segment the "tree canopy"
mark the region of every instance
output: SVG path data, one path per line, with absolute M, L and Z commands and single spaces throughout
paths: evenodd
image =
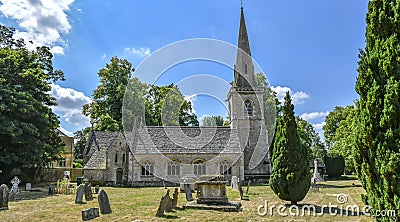
M 59 125 L 58 117 L 52 111 L 51 106 L 56 105 L 55 98 L 50 96 L 51 83 L 64 78 L 62 71 L 53 69 L 52 60 L 53 56 L 48 47 L 38 47 L 34 50 L 29 50 L 22 39 L 12 39 L 16 29 L 0 25 L 0 138 L 0 164 L 16 167 L 27 166 L 36 166 L 40 167 L 58 159 L 60 153 L 63 149 L 63 145 L 57 133 L 57 129 Z
M 101 69 L 98 74 L 100 78 L 100 85 L 94 90 L 92 103 L 83 106 L 83 113 L 90 118 L 95 130 L 100 131 L 119 131 L 124 129 L 124 125 L 131 129 L 134 120 L 138 124 L 146 124 L 147 126 L 178 125 L 184 126 L 193 125 L 198 125 L 197 116 L 193 113 L 191 103 L 185 100 L 179 89 L 175 85 L 171 84 L 167 86 L 159 86 L 143 83 L 137 78 L 131 78 L 134 71 L 131 63 L 127 60 L 113 57 L 110 62 L 106 67 Z M 127 123 L 123 123 L 123 115 L 125 115 L 124 120 Z M 144 119 L 137 119 L 144 116 Z
M 223 117 L 219 116 L 205 116 L 202 120 L 202 121 L 201 125 L 204 126 L 222 126 L 224 125 L 224 121 Z
M 358 66 L 358 75 L 356 83 L 356 91 L 360 97 L 357 107 L 354 159 L 356 172 L 366 192 L 363 198 L 365 203 L 372 207 L 372 213 L 393 210 L 397 212 L 400 207 L 400 86 L 400 8 L 400 0 L 371 0 L 368 5 L 366 36 L 366 44 L 365 49 L 360 51 Z M 395 218 L 391 217 L 376 217 L 380 221 L 400 221 L 400 216 L 398 213 Z

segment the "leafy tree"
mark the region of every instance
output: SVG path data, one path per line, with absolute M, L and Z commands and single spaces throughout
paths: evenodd
M 90 128 L 88 127 L 85 128 L 81 130 L 79 130 L 74 133 L 74 138 L 76 141 L 75 145 L 74 146 L 74 159 L 83 159 L 83 153 L 85 149 L 89 136 L 90 132 Z
M 329 149 L 333 147 L 335 142 L 336 142 L 337 137 L 335 137 L 335 134 L 341 122 L 342 121 L 346 119 L 348 114 L 349 114 L 354 107 L 352 106 L 348 106 L 344 108 L 342 107 L 336 106 L 333 111 L 328 114 L 325 119 L 325 123 L 326 123 L 323 127 L 324 132 L 325 142 L 328 148 Z
M 297 116 L 296 115 L 295 120 L 296 120 L 297 130 L 301 143 L 308 151 L 309 156 L 308 157 L 309 160 L 316 158 L 323 160 L 323 159 L 326 154 L 325 146 L 324 145 L 321 141 L 319 134 L 315 131 L 314 127 L 309 123 L 301 118 Z
M 223 117 L 219 116 L 205 116 L 202 121 L 202 126 L 222 126 L 224 125 L 224 121 Z
M 141 121 L 149 126 L 174 125 L 180 125 L 184 126 L 191 125 L 198 125 L 197 117 L 192 111 L 191 102 L 185 101 L 177 87 L 172 84 L 168 86 L 156 86 L 143 83 L 137 78 L 130 79 L 134 70 L 131 63 L 127 60 L 113 57 L 110 63 L 100 70 L 98 74 L 100 78 L 100 85 L 93 91 L 93 100 L 91 104 L 84 105 L 83 109 L 83 113 L 91 118 L 91 122 L 94 124 L 94 129 L 98 131 L 118 131 L 124 128 L 122 120 L 124 96 L 126 103 L 124 107 L 132 110 L 125 110 L 125 127 L 131 128 L 134 120 L 138 123 Z M 145 120 L 136 119 L 141 116 L 145 116 Z M 127 86 L 129 89 L 127 95 L 125 95 Z
M 146 100 L 145 103 L 145 115 L 146 125 L 151 126 L 173 125 L 188 126 L 198 126 L 199 124 L 197 118 L 197 116 L 193 113 L 191 103 L 190 101 L 186 101 L 176 85 L 171 84 L 167 86 L 162 86 L 148 85 L 148 93 L 144 95 Z
M 116 57 L 112 57 L 109 64 L 108 64 L 98 72 L 100 79 L 100 84 L 93 92 L 93 101 L 89 104 L 83 106 L 83 113 L 91 119 L 92 123 L 95 123 L 94 129 L 100 131 L 104 130 L 111 131 L 115 131 L 122 130 L 122 106 L 126 87 L 134 69 L 129 61 L 125 59 L 120 59 Z
M 356 144 L 354 154 L 356 172 L 366 192 L 363 198 L 364 202 L 373 208 L 372 213 L 384 210 L 399 210 L 400 206 L 400 108 L 400 24 L 399 20 L 400 14 L 400 1 L 390 0 L 371 0 L 368 5 L 366 36 L 366 48 L 360 51 L 358 65 L 358 74 L 356 85 L 356 91 L 360 96 L 356 113 Z M 400 221 L 400 214 L 395 217 L 376 217 L 380 221 Z
M 311 178 L 309 166 L 307 149 L 302 145 L 297 131 L 297 127 L 294 114 L 294 107 L 291 102 L 289 92 L 287 92 L 285 98 L 285 102 L 282 108 L 282 116 L 279 118 L 275 137 L 273 147 L 272 158 L 272 163 L 273 167 L 270 182 L 271 189 L 276 193 L 281 200 L 291 201 L 291 204 L 297 204 L 297 202 L 303 200 L 309 189 L 311 181 Z
M 39 170 L 43 166 L 58 159 L 60 154 L 63 150 L 63 145 L 56 131 L 59 126 L 59 120 L 50 107 L 56 105 L 55 98 L 50 96 L 51 83 L 61 79 L 63 81 L 63 73 L 59 70 L 53 70 L 52 61 L 53 56 L 48 47 L 38 47 L 34 50 L 28 50 L 22 38 L 18 40 L 12 39 L 16 29 L 0 25 L 0 137 L 0 168 L 28 166 L 37 166 Z
M 354 106 L 347 106 L 347 107 L 340 109 L 341 116 L 345 118 L 338 123 L 336 128 L 333 134 L 330 138 L 330 142 L 331 146 L 328 152 L 330 155 L 337 156 L 341 156 L 345 159 L 345 164 L 346 172 L 350 173 L 354 172 L 354 161 L 353 150 L 355 146 L 355 126 L 356 124 L 354 120 L 355 114 L 355 110 Z M 337 112 L 335 115 L 335 111 L 328 114 L 327 120 L 333 116 L 337 116 Z

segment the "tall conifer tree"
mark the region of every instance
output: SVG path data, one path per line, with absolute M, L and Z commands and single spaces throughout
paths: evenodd
M 271 188 L 278 196 L 281 200 L 291 201 L 291 204 L 297 204 L 297 202 L 303 200 L 309 189 L 311 181 L 310 169 L 309 168 L 307 147 L 303 146 L 300 141 L 300 138 L 297 132 L 297 128 L 294 113 L 294 108 L 289 93 L 287 91 L 284 104 L 282 108 L 282 116 L 279 118 L 275 137 L 273 145 L 272 162 L 273 168 L 270 183 Z
M 356 146 L 354 151 L 355 167 L 366 193 L 363 197 L 364 202 L 373 208 L 372 213 L 384 210 L 400 210 L 400 92 L 400 0 L 371 0 L 368 5 L 366 39 L 366 48 L 360 52 L 360 58 L 358 70 L 359 74 L 356 85 L 356 90 L 360 97 L 357 112 L 357 119 Z M 395 218 L 385 217 L 377 217 L 378 221 L 400 221 L 400 215 Z

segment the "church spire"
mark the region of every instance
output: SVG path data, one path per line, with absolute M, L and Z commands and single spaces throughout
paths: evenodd
M 254 67 L 252 61 L 249 41 L 244 16 L 243 7 L 241 7 L 241 14 L 239 31 L 238 42 L 238 47 L 235 67 L 234 76 L 234 86 L 241 88 L 247 88 L 249 89 L 255 86 L 255 82 Z
M 238 42 L 238 48 L 242 49 L 244 51 L 251 56 L 250 48 L 249 43 L 247 31 L 245 21 L 243 9 L 243 7 L 241 7 L 241 14 L 239 31 Z

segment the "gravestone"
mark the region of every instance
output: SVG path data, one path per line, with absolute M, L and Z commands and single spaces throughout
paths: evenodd
M 189 201 L 193 201 L 192 192 L 190 188 L 190 184 L 189 183 L 185 183 L 185 186 L 184 184 L 185 188 L 186 200 Z
M 103 190 L 101 189 L 98 193 L 98 200 L 101 214 L 110 214 L 112 211 L 110 205 L 109 199 L 107 193 Z
M 77 189 L 76 193 L 76 197 L 75 202 L 77 204 L 81 204 L 85 203 L 83 201 L 83 196 L 85 192 L 84 189 L 85 189 L 85 185 L 81 184 L 80 184 Z
M 164 211 L 166 211 L 169 204 L 170 201 L 171 203 L 171 198 L 169 196 L 169 189 L 166 194 L 161 198 L 159 206 L 157 211 L 156 216 L 160 217 L 164 216 Z
M 175 188 L 173 195 L 172 204 L 172 208 L 176 208 L 177 206 L 178 199 L 179 195 L 178 188 Z
M 237 176 L 232 176 L 231 183 L 231 188 L 236 189 L 234 190 L 238 190 L 238 180 Z
M 84 189 L 85 200 L 88 201 L 89 201 L 93 200 L 93 196 L 90 183 L 89 182 L 85 182 Z
M 171 199 L 169 194 L 170 190 L 168 188 L 166 195 L 165 193 L 166 199 L 166 203 L 167 201 L 165 209 L 166 212 L 171 212 L 173 207 L 172 206 L 172 199 Z
M 324 182 L 324 180 L 318 172 L 318 161 L 319 163 L 318 159 L 314 159 L 314 172 L 311 180 L 313 181 L 311 182 L 315 184 L 317 182 Z
M 100 189 L 99 185 L 96 185 L 95 188 L 95 194 L 98 194 Z
M 95 208 L 90 208 L 86 210 L 82 210 L 82 220 L 85 221 L 93 219 L 97 217 L 99 217 L 99 210 L 96 206 Z
M 241 198 L 243 198 L 243 191 L 240 179 L 238 177 L 238 181 L 237 179 L 238 183 L 237 181 L 238 188 L 240 195 Z
M 6 210 L 10 209 L 8 207 L 9 190 L 6 184 L 2 184 L 0 187 L 0 210 Z
M 51 186 L 49 186 L 48 193 L 48 195 L 54 195 L 55 193 L 55 188 Z
M 25 188 L 26 191 L 30 191 L 32 188 L 31 183 L 26 183 Z
M 251 185 L 251 180 L 249 180 L 247 185 L 246 194 L 248 194 L 250 185 Z

